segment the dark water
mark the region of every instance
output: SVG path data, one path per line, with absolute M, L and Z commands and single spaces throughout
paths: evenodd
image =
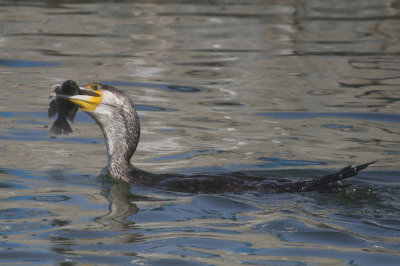
M 400 1 L 346 1 L 0 1 L 0 264 L 119 265 L 321 265 L 400 265 L 400 103 L 400 64 L 399 27 Z M 330 173 L 350 163 L 378 162 L 351 180 L 353 187 L 337 193 L 261 194 L 250 192 L 238 194 L 195 195 L 117 184 L 97 176 L 106 163 L 104 140 L 95 123 L 85 113 L 78 113 L 73 136 L 51 137 L 47 115 L 48 97 L 52 85 L 73 78 L 80 84 L 100 81 L 122 89 L 130 95 L 138 108 L 142 127 L 141 141 L 132 162 L 138 167 L 155 172 L 201 173 L 243 171 L 268 178 L 307 179 Z

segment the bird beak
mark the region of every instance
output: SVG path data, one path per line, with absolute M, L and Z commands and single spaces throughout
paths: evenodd
M 90 88 L 84 87 L 79 87 L 80 89 L 80 94 L 76 95 L 71 95 L 57 94 L 56 96 L 67 100 L 79 106 L 83 111 L 90 112 L 94 111 L 101 102 L 103 97 L 102 93 L 99 91 L 95 91 Z

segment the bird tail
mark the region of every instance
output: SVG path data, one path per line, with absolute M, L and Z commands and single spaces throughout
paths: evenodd
M 67 134 L 71 134 L 73 131 L 67 120 L 58 118 L 53 124 L 51 127 L 50 131 L 51 133 L 56 135 Z
M 308 181 L 302 181 L 284 184 L 279 184 L 279 192 L 298 192 L 315 191 L 319 191 L 323 190 L 325 191 L 336 188 L 342 188 L 347 187 L 353 184 L 339 184 L 341 183 L 334 184 L 331 183 L 349 178 L 358 174 L 362 170 L 368 167 L 369 165 L 374 163 L 375 161 L 371 162 L 359 165 L 350 165 L 345 167 L 339 171 L 333 174 L 330 174 L 320 178 L 316 178 Z

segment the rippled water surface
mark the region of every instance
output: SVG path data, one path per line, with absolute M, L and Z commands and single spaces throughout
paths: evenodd
M 0 1 L 0 263 L 11 264 L 114 265 L 118 264 L 163 265 L 233 265 L 237 264 L 282 265 L 400 265 L 400 34 L 400 2 L 391 0 L 340 1 L 184 1 Z M 351 163 L 377 162 L 352 180 L 352 188 L 335 193 L 259 194 L 248 192 L 237 194 L 197 195 L 171 192 L 110 182 L 98 176 L 107 159 L 101 132 L 89 116 L 80 112 L 73 126 L 74 134 L 64 137 L 51 137 L 47 115 L 48 97 L 52 85 L 72 78 L 80 84 L 102 82 L 124 90 L 137 105 L 142 125 L 141 141 L 132 162 L 138 167 L 152 172 L 209 173 L 241 171 L 269 178 L 300 180 L 321 176 Z

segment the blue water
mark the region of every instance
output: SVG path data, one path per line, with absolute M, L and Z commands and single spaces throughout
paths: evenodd
M 340 113 L 333 112 L 327 113 L 323 113 L 301 112 L 266 112 L 262 113 L 257 113 L 256 115 L 271 117 L 281 119 L 309 119 L 321 117 L 326 117 L 347 118 L 363 120 L 369 120 L 383 122 L 400 123 L 400 114 L 380 113 L 344 113 L 346 112 Z
M 27 68 L 46 67 L 54 67 L 60 65 L 60 63 L 56 62 L 44 62 L 38 61 L 22 60 L 4 59 L 0 59 L 0 66 L 16 68 Z
M 218 1 L 212 2 L 170 1 L 13 1 L 0 0 L 0 264 L 47 265 L 388 265 L 400 265 L 400 146 L 398 22 L 399 5 L 392 1 L 289 1 Z M 141 140 L 132 161 L 135 166 L 151 172 L 189 174 L 226 174 L 238 171 L 276 181 L 302 181 L 327 175 L 351 163 L 376 162 L 356 176 L 342 183 L 353 185 L 330 194 L 320 192 L 265 194 L 249 191 L 238 193 L 204 194 L 181 193 L 120 183 L 99 175 L 108 160 L 101 130 L 87 114 L 79 112 L 72 126 L 74 134 L 53 137 L 48 130 L 55 118 L 47 118 L 48 100 L 52 85 L 73 78 L 80 85 L 98 81 L 119 88 L 129 95 L 138 110 L 141 124 Z
M 227 252 L 234 256 L 238 256 L 243 263 L 253 262 L 271 264 L 279 263 L 276 256 L 292 258 L 290 265 L 300 258 L 323 258 L 364 265 L 379 263 L 395 265 L 398 260 L 397 253 L 399 232 L 398 208 L 388 202 L 399 199 L 395 195 L 399 182 L 394 180 L 398 172 L 367 172 L 354 180 L 356 190 L 337 194 L 320 194 L 316 193 L 296 194 L 254 195 L 250 193 L 215 195 L 188 195 L 138 187 L 124 195 L 124 184 L 113 184 L 106 180 L 100 180 L 93 176 L 85 176 L 64 171 L 57 176 L 53 173 L 31 173 L 9 169 L 1 169 L 0 173 L 7 173 L 10 180 L 21 180 L 25 187 L 9 185 L 8 190 L 26 196 L 8 196 L 1 205 L 24 203 L 26 207 L 4 208 L 0 211 L 2 234 L 0 257 L 4 263 L 21 262 L 48 263 L 73 261 L 77 263 L 130 263 L 189 263 L 193 257 L 213 259 Z M 110 199 L 114 204 L 118 203 L 120 208 L 109 206 L 111 212 L 107 213 L 107 204 L 103 201 L 87 201 L 90 194 L 74 191 L 73 187 L 85 186 Z M 67 182 L 69 189 L 58 187 L 57 191 L 45 193 L 44 189 L 30 184 L 33 180 L 55 185 Z M 289 176 L 291 171 L 275 171 L 276 176 Z M 73 213 L 79 210 L 79 215 L 66 217 L 63 212 Z M 17 243 L 18 236 L 24 238 L 25 243 Z M 111 200 L 116 192 L 122 198 Z M 304 170 L 296 172 L 301 175 L 308 172 Z M 147 198 L 137 198 L 142 195 L 151 195 Z M 132 204 L 128 197 L 136 197 Z M 385 252 L 374 253 L 377 248 Z M 381 183 L 376 184 L 377 175 Z M 262 241 L 255 246 L 254 241 Z M 278 242 L 281 248 L 274 247 Z

